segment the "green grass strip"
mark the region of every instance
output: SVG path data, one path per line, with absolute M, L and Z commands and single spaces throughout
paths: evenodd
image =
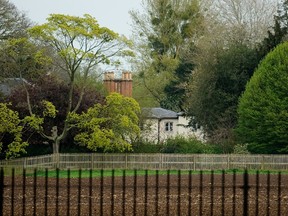
M 237 174 L 243 174 L 245 170 L 224 170 L 225 174 L 233 174 L 234 172 Z M 79 170 L 71 170 L 70 173 L 70 177 L 73 178 L 78 178 L 79 176 Z M 59 177 L 62 178 L 67 178 L 68 174 L 68 170 L 60 170 L 59 173 Z M 88 170 L 82 170 L 81 173 L 81 177 L 84 178 L 89 178 L 90 176 L 90 171 Z M 271 175 L 275 174 L 279 174 L 279 171 L 271 171 L 259 170 L 259 174 L 267 174 L 269 171 Z M 101 175 L 101 170 L 93 170 L 92 173 L 92 177 L 100 177 Z M 117 177 L 122 177 L 123 175 L 123 170 L 115 170 L 114 172 L 114 176 Z M 56 170 L 49 170 L 48 173 L 48 177 L 52 178 L 56 177 Z M 103 174 L 105 178 L 106 177 L 111 177 L 112 175 L 112 170 L 104 170 Z M 45 177 L 45 170 L 38 170 L 37 172 L 37 176 L 40 177 Z M 125 176 L 134 176 L 134 170 L 126 170 Z M 145 175 L 145 170 L 137 170 L 137 176 L 141 176 Z M 148 175 L 155 175 L 157 171 L 153 170 L 148 170 Z M 167 174 L 167 170 L 159 170 L 159 175 L 165 175 Z M 172 175 L 177 175 L 179 171 L 175 170 L 171 170 L 170 173 Z M 223 170 L 214 170 L 214 174 L 222 174 Z M 255 170 L 248 170 L 249 175 L 250 174 L 255 174 L 258 172 Z M 209 174 L 212 172 L 209 170 L 207 170 L 202 171 L 203 174 Z M 181 173 L 183 175 L 190 173 L 186 170 L 182 170 Z M 192 174 L 199 174 L 200 172 L 201 171 L 192 171 Z M 33 174 L 28 172 L 27 176 L 33 176 Z M 283 171 L 282 174 L 288 174 L 288 171 Z

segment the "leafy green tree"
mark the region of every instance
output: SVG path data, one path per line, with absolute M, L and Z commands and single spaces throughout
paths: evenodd
M 0 153 L 3 149 L 6 155 L 6 158 L 11 158 L 19 156 L 21 153 L 25 153 L 25 148 L 28 144 L 27 142 L 23 142 L 22 139 L 22 132 L 23 128 L 21 125 L 21 121 L 19 118 L 18 113 L 8 108 L 7 104 L 3 103 L 0 103 Z
M 193 116 L 192 121 L 193 124 L 202 126 L 209 138 L 210 137 L 214 137 L 215 141 L 223 142 L 223 140 L 232 136 L 232 129 L 234 128 L 237 122 L 237 114 L 236 110 L 238 105 L 238 99 L 244 90 L 247 82 L 252 75 L 254 70 L 257 66 L 259 60 L 257 59 L 256 50 L 248 47 L 247 45 L 237 44 L 232 44 L 223 52 L 214 53 L 214 61 L 207 61 L 206 65 L 196 68 L 198 69 L 193 76 L 189 88 L 190 90 L 187 96 L 187 109 L 190 116 Z
M 60 78 L 54 74 L 42 74 L 39 78 L 32 82 L 26 87 L 29 94 L 34 114 L 39 117 L 42 116 L 43 111 L 44 107 L 42 103 L 43 100 L 51 102 L 55 107 L 58 111 L 55 118 L 48 117 L 44 118 L 45 126 L 42 130 L 48 134 L 53 126 L 57 125 L 60 129 L 64 127 L 64 123 L 66 116 L 66 108 L 68 103 L 67 99 L 69 90 L 68 84 Z M 10 95 L 5 98 L 7 102 L 11 103 L 13 110 L 18 112 L 21 119 L 26 118 L 24 117 L 29 116 L 29 112 L 27 104 L 26 92 L 24 88 L 20 85 L 12 91 Z M 85 89 L 85 93 L 81 104 L 78 110 L 78 113 L 85 112 L 96 103 L 104 104 L 104 96 L 100 94 L 95 86 L 87 86 Z M 26 127 L 23 136 L 24 139 L 27 138 L 27 140 L 31 145 L 39 143 L 43 143 L 47 140 L 36 133 L 28 127 Z M 69 143 L 73 144 L 73 137 L 77 132 L 73 130 L 67 135 L 67 137 L 62 144 L 65 145 Z M 81 90 L 81 86 L 76 85 L 73 93 L 73 98 L 77 99 L 80 95 Z
M 48 55 L 47 50 L 45 47 L 36 46 L 35 44 L 31 42 L 28 38 L 23 37 L 21 38 L 14 38 L 8 39 L 4 42 L 0 48 L 0 69 L 1 71 L 0 78 L 22 78 L 27 80 L 32 81 L 38 78 L 43 74 L 51 70 L 51 66 L 52 58 Z M 24 81 L 22 84 L 25 85 Z
M 73 117 L 78 124 L 77 125 L 81 132 L 75 136 L 75 141 L 85 146 L 89 149 L 95 151 L 99 149 L 105 152 L 113 152 L 118 151 L 122 152 L 126 150 L 131 150 L 131 142 L 138 138 L 140 132 L 138 116 L 140 112 L 140 108 L 138 103 L 133 98 L 125 97 L 117 93 L 112 93 L 111 95 L 107 96 L 105 105 L 98 104 L 88 109 L 88 111 L 80 115 L 73 115 Z
M 191 59 L 187 57 L 193 49 L 201 28 L 202 17 L 200 11 L 198 1 L 170 0 L 144 0 L 144 13 L 140 14 L 135 11 L 131 13 L 134 23 L 136 32 L 135 32 L 138 42 L 137 50 L 139 54 L 139 58 L 136 63 L 136 70 L 138 73 L 138 79 L 141 83 L 162 107 L 177 110 L 181 110 L 185 88 L 183 87 L 193 67 L 191 63 Z
M 246 89 L 239 102 L 238 113 L 239 117 L 238 124 L 236 131 L 242 143 L 248 143 L 249 150 L 254 153 L 271 153 L 288 152 L 288 125 L 287 121 L 288 115 L 288 95 L 287 97 L 288 87 L 287 83 L 288 81 L 287 71 L 288 65 L 287 57 L 288 53 L 288 43 L 286 42 L 276 47 L 273 51 L 269 53 L 261 63 L 251 79 L 247 84 Z
M 205 29 L 203 31 L 203 36 L 198 40 L 196 53 L 194 57 L 195 66 L 188 84 L 186 92 L 187 96 L 185 104 L 185 108 L 192 121 L 191 122 L 194 127 L 202 127 L 209 139 L 214 143 L 221 144 L 224 150 L 231 151 L 235 142 L 235 138 L 233 130 L 237 122 L 237 110 L 238 99 L 244 90 L 246 83 L 250 78 L 262 58 L 258 53 L 257 43 L 263 40 L 268 29 L 273 20 L 274 3 L 269 0 L 246 0 L 242 1 L 234 0 L 221 0 L 211 1 L 207 0 L 210 4 L 202 5 L 207 9 L 204 14 Z M 265 9 L 267 9 L 265 15 L 260 11 Z M 256 8 L 251 5 L 258 5 Z
M 42 128 L 42 124 L 37 125 L 33 125 L 41 122 L 42 117 L 35 115 L 32 106 L 30 99 L 29 92 L 27 92 L 27 102 L 31 119 L 28 123 L 34 127 L 43 137 L 53 142 L 53 152 L 58 154 L 61 141 L 67 136 L 69 131 L 75 126 L 70 124 L 69 117 L 78 111 L 83 99 L 85 92 L 85 82 L 94 68 L 100 64 L 109 64 L 114 62 L 118 63 L 119 62 L 117 57 L 132 55 L 128 48 L 129 42 L 126 38 L 121 37 L 117 34 L 109 29 L 104 27 L 100 27 L 97 21 L 89 15 L 84 15 L 84 17 L 79 17 L 57 14 L 53 14 L 48 17 L 48 22 L 42 25 L 35 26 L 29 30 L 29 35 L 42 44 L 46 44 L 53 48 L 57 53 L 59 58 L 58 61 L 53 62 L 57 67 L 62 69 L 67 74 L 69 90 L 66 101 L 67 101 L 67 106 L 65 109 L 65 117 L 63 121 L 63 127 L 61 128 L 55 125 L 50 128 L 51 133 L 46 134 Z M 75 89 L 75 79 L 77 75 L 80 75 L 83 81 L 80 89 L 80 94 L 78 98 L 73 97 Z

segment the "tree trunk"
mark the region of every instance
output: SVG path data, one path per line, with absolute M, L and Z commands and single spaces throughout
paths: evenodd
M 61 140 L 59 136 L 58 135 L 58 131 L 57 126 L 53 126 L 51 131 L 52 135 L 53 145 L 53 154 L 57 154 L 59 153 L 60 141 Z
M 58 160 L 60 159 L 59 154 L 60 143 L 60 139 L 58 137 L 54 140 L 53 145 L 53 159 L 54 167 L 55 169 L 59 168 L 60 161 Z
M 59 153 L 60 145 L 60 141 L 57 137 L 54 141 L 53 146 L 53 154 L 58 154 Z

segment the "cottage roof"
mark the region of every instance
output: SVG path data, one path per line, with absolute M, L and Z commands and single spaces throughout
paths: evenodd
M 165 119 L 177 119 L 178 117 L 178 113 L 175 112 L 170 110 L 165 109 L 158 107 L 154 107 L 156 108 L 143 108 L 142 110 L 142 114 L 147 118 Z
M 22 84 L 23 81 L 25 84 L 29 84 L 29 82 L 23 78 L 5 78 L 1 81 L 0 82 L 0 92 L 5 95 L 6 95 L 6 96 L 10 94 L 12 89 Z

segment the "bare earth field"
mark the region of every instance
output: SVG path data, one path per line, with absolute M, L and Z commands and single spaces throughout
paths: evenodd
M 225 175 L 224 180 L 222 175 L 214 175 L 213 180 L 210 174 L 203 174 L 203 176 L 193 174 L 191 179 L 188 175 L 183 174 L 180 179 L 177 175 L 171 175 L 168 181 L 167 175 L 159 175 L 158 181 L 155 175 L 143 176 L 137 176 L 136 181 L 134 177 L 105 177 L 101 180 L 99 177 L 91 179 L 87 178 L 82 178 L 80 182 L 78 178 L 69 179 L 63 178 L 58 179 L 54 178 L 48 178 L 48 187 L 45 187 L 45 177 L 37 177 L 36 186 L 34 187 L 35 178 L 31 177 L 25 177 L 26 186 L 23 188 L 23 179 L 20 175 L 15 177 L 14 189 L 11 183 L 11 177 L 5 177 L 4 182 L 4 194 L 3 215 L 49 215 L 53 216 L 58 215 L 111 215 L 115 216 L 128 215 L 213 215 L 243 215 L 243 203 L 245 203 L 243 196 L 243 175 L 237 175 L 233 181 L 233 175 Z M 270 178 L 265 175 L 260 175 L 258 187 L 257 186 L 256 175 L 249 175 L 249 186 L 247 203 L 249 215 L 282 215 L 288 215 L 288 175 L 282 175 L 279 182 L 278 175 L 270 175 Z M 123 180 L 125 184 L 123 187 Z

